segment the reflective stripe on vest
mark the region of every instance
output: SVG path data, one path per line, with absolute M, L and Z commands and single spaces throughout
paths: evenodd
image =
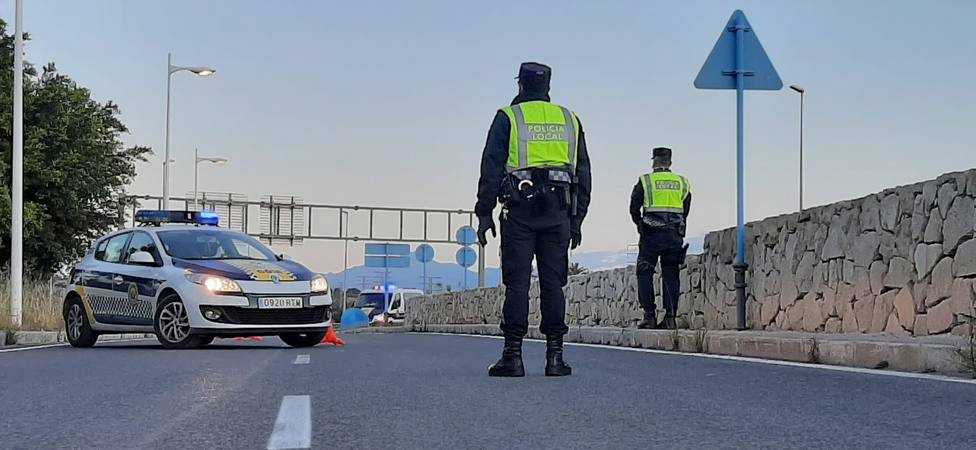
M 661 171 L 642 175 L 640 179 L 644 192 L 643 212 L 660 212 L 684 214 L 684 200 L 690 192 L 690 185 L 684 177 L 673 172 Z
M 541 101 L 530 101 L 502 108 L 510 120 L 511 128 L 509 139 L 509 154 L 506 166 L 509 173 L 520 170 L 532 168 L 554 168 L 575 173 L 577 158 L 578 130 L 578 120 L 569 109 L 549 102 Z

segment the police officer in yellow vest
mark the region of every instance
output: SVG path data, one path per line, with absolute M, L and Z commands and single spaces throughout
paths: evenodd
M 691 203 L 691 187 L 686 177 L 670 171 L 672 154 L 671 148 L 659 147 L 652 150 L 653 172 L 642 175 L 633 189 L 630 206 L 630 213 L 640 235 L 637 265 L 638 298 L 644 313 L 643 320 L 638 324 L 638 328 L 674 328 L 680 287 L 679 280 L 679 266 L 683 263 L 687 247 L 683 245 L 687 218 Z M 661 323 L 657 322 L 653 283 L 653 274 L 659 259 L 661 264 L 664 309 L 666 313 Z
M 500 256 L 505 296 L 501 326 L 505 339 L 501 359 L 487 370 L 490 376 L 524 376 L 521 345 L 528 328 L 528 307 L 533 257 L 536 261 L 539 278 L 542 316 L 540 330 L 547 338 L 545 375 L 550 376 L 571 375 L 571 369 L 563 359 L 563 336 L 568 330 L 565 320 L 566 303 L 562 289 L 567 282 L 569 247 L 576 248 L 581 242 L 581 225 L 590 201 L 590 166 L 583 131 L 575 114 L 565 107 L 550 102 L 549 89 L 551 70 L 547 65 L 529 62 L 521 65 L 518 77 L 519 92 L 510 105 L 498 111 L 489 131 L 482 159 L 476 210 L 479 221 L 478 237 L 482 245 L 487 244 L 487 231 L 496 232 L 492 215 L 497 201 L 502 203 Z

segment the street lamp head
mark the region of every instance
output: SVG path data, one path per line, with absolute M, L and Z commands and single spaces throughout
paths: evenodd
M 202 162 L 208 162 L 221 165 L 226 163 L 230 161 L 226 158 L 220 157 L 197 157 L 196 159 L 197 163 Z
M 795 85 L 789 85 L 790 89 L 801 94 L 803 94 L 805 91 L 801 86 Z
M 169 65 L 169 74 L 171 74 L 182 71 L 188 71 L 195 74 L 199 76 L 211 76 L 215 74 L 216 70 L 210 67 L 199 67 L 177 66 Z

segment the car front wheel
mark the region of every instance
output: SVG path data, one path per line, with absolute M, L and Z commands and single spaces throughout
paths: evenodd
M 201 338 L 190 334 L 189 317 L 185 306 L 179 297 L 175 294 L 170 294 L 164 298 L 157 307 L 154 317 L 154 329 L 157 339 L 164 348 L 171 349 L 182 349 L 199 347 L 202 343 Z
M 80 298 L 73 296 L 65 302 L 63 314 L 68 342 L 74 347 L 84 348 L 91 347 L 97 342 L 98 334 L 91 327 Z
M 304 347 L 312 347 L 322 341 L 326 333 L 324 332 L 300 333 L 284 333 L 279 335 L 280 339 L 290 346 L 299 348 Z

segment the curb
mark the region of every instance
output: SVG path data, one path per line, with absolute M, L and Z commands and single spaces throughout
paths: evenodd
M 564 338 L 566 342 L 594 344 L 696 353 L 746 357 L 804 363 L 817 363 L 841 366 L 923 373 L 935 373 L 959 377 L 961 373 L 954 360 L 955 353 L 960 347 L 951 343 L 941 342 L 886 341 L 869 336 L 860 337 L 847 335 L 814 337 L 801 333 L 775 333 L 756 331 L 698 330 L 642 330 L 633 328 L 586 327 L 573 327 Z M 413 332 L 428 332 L 501 336 L 501 331 L 496 324 L 418 324 L 411 327 Z M 545 339 L 536 326 L 530 328 L 526 338 Z
M 62 343 L 67 342 L 66 332 L 62 331 L 24 331 L 0 332 L 0 348 L 6 343 L 6 345 L 42 345 Z M 125 334 L 119 334 L 101 335 L 98 339 L 99 342 L 105 342 L 152 337 L 155 335 L 140 333 L 127 333 Z

